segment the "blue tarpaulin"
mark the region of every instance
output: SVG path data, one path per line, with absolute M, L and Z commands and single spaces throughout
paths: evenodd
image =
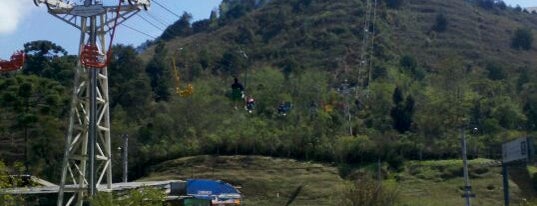
M 187 195 L 192 196 L 199 199 L 212 199 L 216 196 L 227 195 L 240 195 L 240 192 L 236 188 L 229 184 L 219 180 L 192 179 L 187 180 L 187 185 L 186 187 L 187 191 Z

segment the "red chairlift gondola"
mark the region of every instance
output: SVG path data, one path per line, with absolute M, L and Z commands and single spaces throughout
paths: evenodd
M 24 64 L 25 60 L 26 57 L 24 52 L 22 51 L 16 51 L 11 57 L 9 61 L 5 60 L 0 60 L 0 72 L 6 72 L 18 70 L 22 68 Z
M 96 68 L 101 69 L 107 66 L 109 58 L 108 55 L 101 54 L 98 47 L 96 45 L 92 44 L 86 44 L 83 49 L 80 56 L 80 60 L 82 64 L 86 67 L 91 68 Z
M 119 0 L 119 6 L 117 7 L 116 16 L 113 27 L 109 45 L 109 51 L 105 54 L 100 51 L 96 44 L 89 43 L 84 46 L 80 55 L 81 64 L 88 68 L 92 68 L 99 69 L 105 68 L 108 64 L 110 60 L 111 54 L 111 48 L 114 38 L 118 20 L 120 16 L 120 12 L 122 3 L 122 0 Z

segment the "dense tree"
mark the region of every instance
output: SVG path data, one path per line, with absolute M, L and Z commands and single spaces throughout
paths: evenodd
M 247 64 L 247 59 L 237 50 L 229 50 L 225 52 L 221 58 L 218 63 L 218 67 L 216 71 L 216 72 L 226 74 L 233 75 L 237 76 L 238 75 L 245 70 L 248 65 Z
M 496 4 L 496 6 L 502 10 L 508 9 L 507 8 L 507 7 L 506 3 L 502 0 L 497 0 L 495 4 Z
M 434 26 L 432 28 L 434 31 L 439 32 L 443 32 L 447 30 L 448 24 L 448 20 L 444 14 L 442 13 L 440 13 L 436 15 L 435 22 Z
M 530 101 L 524 105 L 524 111 L 527 118 L 527 122 L 526 127 L 528 130 L 535 131 L 537 128 L 537 101 L 533 100 L 531 101 Z
M 488 10 L 493 9 L 495 6 L 495 0 L 477 0 L 477 4 L 481 7 Z
M 399 64 L 402 69 L 403 73 L 410 75 L 413 79 L 418 80 L 422 80 L 425 76 L 425 74 L 423 70 L 419 68 L 416 60 L 414 57 L 407 55 L 405 55 L 400 59 Z
M 196 21 L 193 23 L 192 24 L 192 32 L 195 33 L 205 32 L 209 30 L 210 26 L 210 20 L 204 19 L 206 20 L 202 20 Z
M 174 37 L 181 36 L 186 36 L 191 34 L 192 32 L 191 22 L 192 20 L 192 16 L 190 13 L 184 12 L 180 18 L 179 20 L 178 20 L 173 24 L 167 27 L 163 33 L 160 38 L 165 41 L 173 39 Z
M 23 151 L 17 151 L 16 146 L 11 148 L 12 153 L 22 152 L 27 171 L 40 173 L 44 170 L 46 171 L 45 176 L 50 178 L 59 171 L 51 169 L 59 165 L 62 152 L 62 139 L 61 128 L 63 127 L 60 117 L 64 116 L 67 109 L 67 94 L 64 88 L 57 82 L 47 79 L 34 76 L 16 76 L 18 77 L 5 78 L 0 80 L 0 89 L 1 105 L 4 110 L 1 110 L 2 115 L 12 119 L 3 126 L 10 128 L 5 135 L 10 135 L 24 142 Z M 6 154 L 5 158 L 10 158 Z
M 518 12 L 522 12 L 522 7 L 521 6 L 517 4 L 515 8 L 514 7 L 514 11 Z
M 147 65 L 145 70 L 150 79 L 150 83 L 153 93 L 153 98 L 157 101 L 167 101 L 170 99 L 171 91 L 170 93 L 172 75 L 170 65 L 171 65 L 170 61 L 166 59 L 167 51 L 165 47 L 164 43 L 160 42 L 155 49 L 155 53 L 153 57 Z
M 60 46 L 48 41 L 34 41 L 24 44 L 24 50 L 27 55 L 26 63 L 22 73 L 27 74 L 33 74 L 59 81 L 65 85 L 69 85 L 71 82 L 74 74 L 73 72 L 77 61 L 76 57 L 67 55 L 67 51 Z
M 218 26 L 218 17 L 217 10 L 212 10 L 210 14 L 209 20 L 209 24 L 210 28 L 214 28 L 214 27 Z
M 416 61 L 413 57 L 406 55 L 400 59 L 400 66 L 405 70 L 411 70 L 411 71 L 415 70 L 417 66 L 417 62 Z
M 220 19 L 221 23 L 224 23 L 233 20 L 233 19 L 237 19 L 243 16 L 250 11 L 264 4 L 266 2 L 255 0 L 223 0 L 221 4 L 220 5 Z
M 390 114 L 392 118 L 393 122 L 393 128 L 399 132 L 402 133 L 410 131 L 412 125 L 414 112 L 414 106 L 415 102 L 412 96 L 408 96 L 405 101 L 404 97 L 403 99 L 403 94 L 400 88 L 396 87 L 393 94 L 393 102 L 394 106 L 392 109 Z
M 508 77 L 503 67 L 496 63 L 489 63 L 486 68 L 486 69 L 488 72 L 488 73 L 487 77 L 492 80 L 502 80 Z
M 144 108 L 151 99 L 151 87 L 149 84 L 149 79 L 145 71 L 142 60 L 141 60 L 132 46 L 117 45 L 113 47 L 113 55 L 109 67 L 111 73 L 109 82 L 111 108 L 120 105 L 127 111 L 130 117 L 140 118 L 144 110 Z
M 527 28 L 518 28 L 515 32 L 515 33 L 512 39 L 512 43 L 511 44 L 512 48 L 519 50 L 521 49 L 526 50 L 530 50 L 532 47 L 533 39 L 533 35 L 531 30 Z
M 385 0 L 386 4 L 389 8 L 396 9 L 400 8 L 403 5 L 404 1 L 405 0 Z

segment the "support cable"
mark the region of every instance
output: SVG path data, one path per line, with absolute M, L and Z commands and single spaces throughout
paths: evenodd
M 164 33 L 164 29 L 161 28 L 150 21 L 144 17 L 140 15 L 139 16 L 140 18 L 154 27 L 158 29 L 163 31 Z
M 169 24 L 163 23 L 165 22 L 161 19 L 160 19 L 157 17 L 149 13 L 146 13 L 150 18 L 157 22 L 161 25 L 165 27 L 166 27 L 171 24 Z
M 363 36 L 361 48 L 360 67 L 362 69 L 358 71 L 358 85 L 364 87 L 365 89 L 366 84 L 365 79 L 365 75 L 367 68 L 367 66 L 369 62 L 367 52 L 368 52 L 369 44 L 369 35 L 370 29 L 372 8 L 371 4 L 371 0 L 366 0 L 365 4 L 366 10 L 363 26 Z
M 374 0 L 373 13 L 372 30 L 371 44 L 370 53 L 369 63 L 368 74 L 368 80 L 366 88 L 367 88 L 372 80 L 372 71 L 374 54 L 375 38 L 375 31 L 376 27 L 375 27 L 377 15 L 376 13 L 377 11 L 377 0 Z
M 172 11 L 165 6 L 158 2 L 159 1 L 153 0 L 153 2 L 164 9 L 178 18 L 181 18 L 181 16 Z
M 141 31 L 130 26 L 126 24 L 123 24 L 124 27 L 125 25 L 125 27 L 141 34 L 151 38 L 153 39 L 157 39 L 158 38 L 151 35 Z

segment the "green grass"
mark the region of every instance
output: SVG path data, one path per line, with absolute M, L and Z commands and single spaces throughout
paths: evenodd
M 277 206 L 285 205 L 291 195 L 299 186 L 303 185 L 302 191 L 293 205 L 331 205 L 332 198 L 343 184 L 345 181 L 339 177 L 337 169 L 319 164 L 282 159 L 254 156 L 231 156 L 226 157 L 196 156 L 169 161 L 155 167 L 153 173 L 148 177 L 142 180 L 186 179 L 191 178 L 202 178 L 219 179 L 240 187 L 240 191 L 244 194 L 244 205 L 264 205 L 268 206 L 272 205 Z
M 199 178 L 220 179 L 239 187 L 244 196 L 244 205 L 280 206 L 285 204 L 296 188 L 303 185 L 302 191 L 293 205 L 343 205 L 336 204 L 341 192 L 351 181 L 342 179 L 335 166 L 284 159 L 256 156 L 195 156 L 168 161 L 153 167 L 150 175 L 140 180 L 157 180 Z M 440 160 L 438 161 L 410 161 L 405 164 L 405 169 L 399 173 L 383 170 L 388 174 L 384 184 L 398 189 L 401 206 L 442 206 L 463 205 L 465 201 L 461 197 L 464 182 L 462 176 L 462 160 Z M 503 204 L 503 196 L 501 168 L 496 166 L 489 166 L 492 160 L 482 159 L 469 160 L 472 190 L 478 197 L 472 201 L 472 205 L 494 206 Z M 519 205 L 523 201 L 522 193 L 514 181 L 510 181 L 510 189 L 513 205 Z M 356 173 L 375 171 L 372 164 L 359 169 Z M 537 168 L 530 168 L 530 174 L 532 174 Z
M 464 199 L 460 196 L 463 192 L 464 179 L 462 177 L 462 160 L 440 160 L 438 161 L 424 161 L 420 162 L 416 161 L 409 162 L 405 171 L 400 174 L 400 183 L 402 205 L 439 206 L 460 205 L 464 205 Z M 500 167 L 490 167 L 492 160 L 482 159 L 469 160 L 469 168 L 470 183 L 472 187 L 472 191 L 476 194 L 476 198 L 472 200 L 473 205 L 503 205 L 503 191 L 501 169 Z M 522 201 L 521 191 L 517 185 L 512 181 L 510 181 L 510 191 L 513 205 L 519 205 Z

